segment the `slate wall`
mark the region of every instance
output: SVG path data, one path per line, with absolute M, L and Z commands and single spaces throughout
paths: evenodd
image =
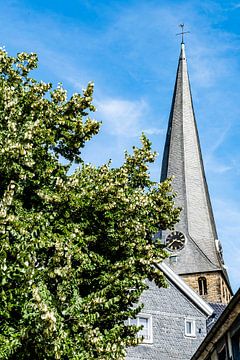
M 192 356 L 206 335 L 206 316 L 199 311 L 174 285 L 169 282 L 169 287 L 160 289 L 153 283 L 149 283 L 149 289 L 143 293 L 141 300 L 144 304 L 144 308 L 141 313 L 152 314 L 153 336 L 153 344 L 142 344 L 136 347 L 128 349 L 126 360 L 169 360 L 173 359 L 184 360 L 190 360 Z M 191 318 L 196 320 L 196 337 L 193 338 L 185 336 L 185 318 Z

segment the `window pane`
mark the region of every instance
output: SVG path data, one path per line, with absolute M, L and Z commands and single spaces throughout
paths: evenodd
M 190 336 L 195 336 L 195 320 L 191 319 L 186 319 L 185 322 L 185 335 Z
M 142 326 L 143 326 L 143 329 L 139 331 L 139 336 L 143 336 L 146 340 L 147 339 L 149 335 L 148 326 L 148 318 L 139 317 L 139 324 L 137 325 Z
M 129 319 L 130 321 L 130 325 L 133 325 L 137 326 L 137 319 L 131 319 L 133 318 Z
M 148 319 L 147 318 L 139 317 L 139 326 L 143 326 L 142 325 L 145 327 L 147 327 Z
M 186 333 L 188 334 L 192 334 L 192 323 L 189 321 L 187 321 L 186 324 Z
M 207 281 L 205 277 L 199 277 L 198 280 L 199 294 L 202 295 L 206 295 L 207 293 Z
M 142 329 L 138 331 L 137 336 L 140 337 L 144 337 L 143 342 L 148 342 L 146 343 L 152 342 L 152 321 L 151 316 L 145 315 L 141 314 L 139 317 L 138 315 L 136 319 L 130 318 L 128 320 L 128 324 L 132 326 L 134 325 L 140 327 L 141 325 Z

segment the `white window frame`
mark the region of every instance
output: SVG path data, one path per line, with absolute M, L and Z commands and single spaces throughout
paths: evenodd
M 185 336 L 188 337 L 196 337 L 196 323 L 195 319 L 189 318 L 185 318 Z M 191 323 L 191 331 L 192 329 L 191 333 L 188 333 L 187 330 L 187 323 L 191 322 L 189 323 Z
M 171 264 L 174 264 L 178 262 L 178 255 L 174 254 L 175 255 L 170 255 L 169 258 Z
M 136 320 L 136 326 L 140 326 L 139 322 L 139 318 L 143 318 L 148 320 L 147 325 L 147 327 L 148 337 L 146 338 L 143 337 L 142 343 L 145 344 L 149 344 L 153 343 L 153 339 L 152 322 L 152 315 L 143 313 L 139 313 L 134 320 Z M 128 325 L 133 325 L 131 321 L 134 319 L 128 319 Z M 137 337 L 142 337 L 142 335 L 140 333 L 141 330 L 140 330 L 137 335 Z

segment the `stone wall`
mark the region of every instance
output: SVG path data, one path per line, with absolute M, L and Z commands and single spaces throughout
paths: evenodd
M 207 273 L 189 274 L 185 275 L 181 275 L 181 276 L 187 284 L 205 300 L 208 302 L 217 303 L 221 303 L 226 304 L 230 301 L 231 297 L 231 295 L 227 285 L 221 273 L 219 272 L 209 272 Z M 201 277 L 205 277 L 207 282 L 207 294 L 202 294 L 202 296 L 199 292 L 199 290 L 198 279 Z

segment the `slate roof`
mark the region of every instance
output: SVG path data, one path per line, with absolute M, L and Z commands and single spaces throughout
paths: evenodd
M 181 43 L 181 48 L 173 97 L 165 145 L 162 165 L 161 180 L 174 176 L 172 184 L 174 190 L 177 194 L 176 205 L 182 207 L 180 222 L 176 225 L 175 229 L 184 233 L 186 237 L 186 246 L 179 252 L 178 261 L 173 264 L 169 264 L 177 274 L 184 274 L 222 270 L 226 277 L 226 272 L 223 267 L 216 246 L 217 233 L 210 200 L 204 169 L 198 133 L 193 106 L 185 52 L 185 45 Z M 170 232 L 163 232 L 163 241 Z
M 223 312 L 227 306 L 226 304 L 218 303 L 209 303 L 209 304 L 213 309 L 213 313 L 207 320 L 207 331 L 209 332 L 216 322 Z

